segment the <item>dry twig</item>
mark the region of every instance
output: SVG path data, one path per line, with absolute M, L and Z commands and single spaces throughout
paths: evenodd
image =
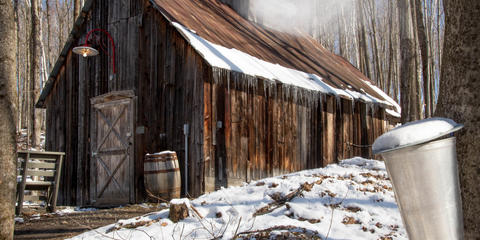
M 264 215 L 270 213 L 284 205 L 296 197 L 302 194 L 303 191 L 310 191 L 313 184 L 310 184 L 306 182 L 299 187 L 299 188 L 283 197 L 274 200 L 274 202 L 273 202 L 262 208 L 261 208 L 255 212 L 253 216 L 257 216 Z
M 333 220 L 333 216 L 335 208 L 334 206 L 340 206 L 344 201 L 348 195 L 350 189 L 348 189 L 347 192 L 344 197 L 340 202 L 336 204 L 330 205 L 332 209 L 331 213 L 331 217 L 329 225 L 328 232 L 327 232 L 325 240 L 328 240 L 329 235 L 331 228 Z

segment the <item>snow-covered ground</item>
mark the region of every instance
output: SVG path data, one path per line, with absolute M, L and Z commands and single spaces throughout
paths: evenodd
M 207 194 L 191 201 L 185 200 L 189 206 L 189 217 L 175 224 L 168 219 L 169 209 L 126 220 L 121 220 L 114 224 L 81 234 L 72 239 L 230 239 L 234 238 L 245 239 L 256 239 L 267 236 L 273 239 L 280 236 L 290 238 L 295 237 L 305 239 L 363 239 L 408 239 L 395 201 L 391 183 L 388 179 L 384 163 L 380 161 L 354 158 L 322 169 L 308 170 L 252 182 L 239 187 L 231 187 Z M 295 196 L 284 204 L 278 203 L 287 196 Z

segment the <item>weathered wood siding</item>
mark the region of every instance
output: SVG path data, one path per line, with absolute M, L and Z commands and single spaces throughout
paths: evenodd
M 137 92 L 138 98 L 138 115 L 137 124 L 144 127 L 144 134 L 137 135 L 137 141 L 141 143 L 137 147 L 137 162 L 142 162 L 140 173 L 143 169 L 143 156 L 147 153 L 151 153 L 166 150 L 177 151 L 182 177 L 182 188 L 184 192 L 184 170 L 185 148 L 183 128 L 185 123 L 189 125 L 188 146 L 188 193 L 192 195 L 200 195 L 203 191 L 204 179 L 203 136 L 203 82 L 208 79 L 209 67 L 204 61 L 174 28 L 168 24 L 156 10 L 149 8 L 144 12 L 143 25 L 140 32 L 142 41 L 140 42 L 141 66 Z M 143 176 L 138 180 L 143 182 Z
M 135 89 L 138 79 L 135 75 L 139 64 L 135 62 L 138 56 L 138 23 L 141 17 L 143 3 L 141 1 L 119 0 L 110 8 L 107 0 L 93 1 L 92 10 L 87 17 L 88 21 L 79 31 L 82 37 L 76 40 L 78 46 L 83 44 L 86 33 L 92 29 L 99 28 L 108 30 L 115 40 L 117 72 L 112 78 L 112 65 L 109 57 L 103 53 L 96 57 L 85 59 L 75 55 L 70 51 L 57 79 L 54 87 L 46 102 L 47 112 L 46 150 L 65 151 L 66 155 L 59 196 L 59 204 L 82 205 L 87 204 L 89 194 L 90 174 L 89 170 L 90 160 L 90 98 L 112 91 Z M 112 55 L 110 47 L 108 53 Z
M 83 44 L 86 33 L 95 28 L 107 29 L 114 39 L 116 47 L 116 73 L 114 77 L 110 58 L 103 53 L 93 58 L 82 58 L 70 52 L 61 70 L 53 89 L 46 102 L 47 110 L 46 150 L 65 151 L 66 155 L 58 204 L 77 205 L 90 204 L 90 168 L 91 155 L 90 142 L 90 122 L 91 108 L 89 102 L 91 98 L 113 91 L 133 90 L 137 97 L 137 111 L 135 123 L 135 174 L 136 200 L 140 201 L 144 198 L 143 181 L 143 158 L 145 154 L 166 150 L 177 151 L 183 174 L 184 156 L 184 145 L 183 124 L 190 124 L 189 145 L 190 194 L 197 195 L 203 191 L 203 181 L 197 180 L 203 178 L 203 155 L 202 151 L 203 79 L 208 72 L 208 67 L 197 53 L 193 50 L 176 30 L 165 21 L 159 12 L 153 9 L 147 1 L 121 0 L 109 5 L 107 0 L 98 0 L 93 3 L 87 22 L 81 30 L 82 34 L 76 45 Z
M 300 170 L 325 166 L 353 156 L 371 157 L 371 150 L 369 146 L 385 130 L 383 122 L 384 110 L 361 102 L 357 102 L 296 88 L 230 71 L 214 68 L 210 79 L 204 83 L 204 143 L 203 147 L 205 158 L 209 160 L 206 166 L 206 191 L 211 191 L 222 186 L 236 185 L 243 182 Z

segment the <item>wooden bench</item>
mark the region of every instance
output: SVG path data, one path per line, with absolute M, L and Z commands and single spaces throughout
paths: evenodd
M 47 211 L 55 211 L 59 186 L 60 177 L 63 160 L 65 153 L 61 152 L 20 151 L 19 151 L 18 152 L 18 157 L 20 160 L 19 168 L 16 174 L 21 177 L 21 181 L 17 183 L 17 201 L 16 214 L 20 215 L 22 211 L 24 201 L 33 201 L 31 202 L 45 201 L 47 209 Z M 44 191 L 44 196 L 25 195 L 25 190 L 36 191 Z

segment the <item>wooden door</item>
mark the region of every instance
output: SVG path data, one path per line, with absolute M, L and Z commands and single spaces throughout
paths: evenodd
M 134 117 L 134 95 L 132 91 L 122 91 L 109 93 L 92 99 L 91 102 L 92 106 L 91 153 L 91 161 L 90 168 L 91 172 L 90 195 L 92 204 L 98 206 L 107 206 L 124 204 L 134 202 Z

